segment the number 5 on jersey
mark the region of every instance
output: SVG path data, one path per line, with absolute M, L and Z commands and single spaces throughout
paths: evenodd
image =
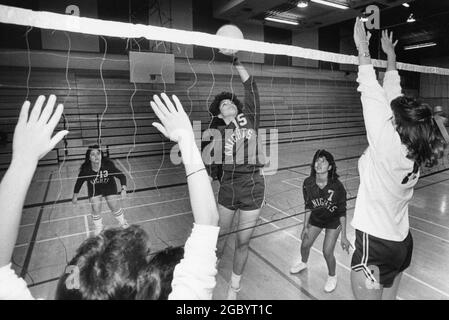
M 239 123 L 240 126 L 245 126 L 247 123 L 247 121 L 244 114 L 239 114 L 237 117 L 237 119 Z

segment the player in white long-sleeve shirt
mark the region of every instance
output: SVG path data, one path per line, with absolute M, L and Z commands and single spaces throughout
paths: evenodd
M 401 96 L 400 78 L 396 69 L 396 58 L 394 48 L 397 42 L 393 43 L 392 33 L 388 34 L 386 30 L 382 32 L 382 48 L 388 58 L 388 65 L 382 88 L 378 83 L 369 53 L 369 44 L 370 32 L 366 33 L 363 23 L 357 18 L 354 28 L 354 38 L 359 54 L 358 90 L 361 94 L 364 121 L 369 145 L 359 160 L 358 166 L 360 177 L 360 182 L 352 224 L 356 231 L 356 248 L 352 258 L 351 284 L 356 299 L 395 299 L 402 273 L 410 264 L 413 247 L 413 241 L 409 229 L 408 206 L 413 194 L 413 189 L 418 181 L 420 165 L 433 166 L 442 154 L 445 142 L 434 120 L 430 107 L 413 98 Z
M 199 151 L 196 145 L 190 121 L 177 97 L 173 95 L 174 105 L 166 95 L 162 94 L 165 105 L 157 95 L 151 103 L 152 108 L 162 123 L 152 123 L 164 135 L 179 144 L 186 172 L 191 204 L 195 222 L 192 232 L 185 245 L 184 257 L 174 270 L 169 299 L 211 299 L 216 282 L 216 245 L 219 232 L 217 207 L 211 185 Z M 125 230 L 118 228 L 104 231 L 98 236 L 86 240 L 78 250 L 74 265 L 69 265 L 59 284 L 57 297 L 73 297 L 81 299 L 156 299 L 160 297 L 160 290 L 163 285 L 161 277 L 162 272 L 149 262 L 147 237 L 143 229 L 137 226 L 132 226 Z M 16 239 L 24 201 L 26 194 L 39 159 L 51 150 L 68 132 L 62 131 L 51 137 L 62 113 L 63 107 L 61 104 L 51 117 L 56 98 L 53 94 L 41 114 L 42 106 L 45 100 L 44 95 L 38 98 L 31 113 L 28 118 L 29 102 L 24 102 L 14 136 L 13 145 L 13 159 L 0 185 L 0 299 L 33 299 L 24 280 L 18 277 L 11 268 L 10 260 Z M 114 266 L 107 262 L 121 260 Z M 116 243 L 117 238 L 123 241 L 123 246 Z M 112 250 L 114 254 L 109 256 L 106 250 Z

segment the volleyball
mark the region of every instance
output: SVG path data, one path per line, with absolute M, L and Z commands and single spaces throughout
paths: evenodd
M 242 32 L 237 26 L 230 24 L 229 24 L 221 26 L 216 33 L 216 35 L 227 37 L 235 39 L 244 39 L 244 37 Z M 227 49 L 221 48 L 220 51 L 223 54 L 228 55 L 232 55 L 236 54 L 239 50 Z

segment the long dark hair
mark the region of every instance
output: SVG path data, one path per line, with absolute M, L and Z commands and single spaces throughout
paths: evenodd
M 318 149 L 320 150 L 317 150 L 313 158 L 311 165 L 311 171 L 310 176 L 312 177 L 316 177 L 315 163 L 318 159 L 324 157 L 328 162 L 330 166 L 331 164 L 331 170 L 328 171 L 328 179 L 329 181 L 333 181 L 337 180 L 339 176 L 337 173 L 337 168 L 336 163 L 332 154 L 329 152 L 323 149 Z
M 419 100 L 411 97 L 402 96 L 395 99 L 391 102 L 391 108 L 393 112 L 397 131 L 403 144 L 407 147 L 408 151 L 407 158 L 417 163 L 418 166 L 423 165 L 427 167 L 431 167 L 437 164 L 439 159 L 444 155 L 444 149 L 446 145 L 445 141 L 434 120 L 432 110 L 429 105 L 423 103 Z
M 172 248 L 161 251 L 151 256 L 148 244 L 148 234 L 139 226 L 133 225 L 126 229 L 114 228 L 105 230 L 98 236 L 85 240 L 78 249 L 74 258 L 70 261 L 69 265 L 78 268 L 78 288 L 67 288 L 66 281 L 70 274 L 64 273 L 59 280 L 57 287 L 55 298 L 61 300 L 166 300 L 171 292 L 171 284 L 175 267 L 183 257 L 184 252 L 183 248 Z
M 101 154 L 101 164 L 103 164 L 111 162 L 111 161 L 102 150 L 98 144 L 94 144 L 96 145 L 90 145 L 87 149 L 85 155 L 85 159 L 80 168 L 80 171 L 87 170 L 85 169 L 90 169 L 91 167 L 90 155 L 93 150 L 99 150 Z

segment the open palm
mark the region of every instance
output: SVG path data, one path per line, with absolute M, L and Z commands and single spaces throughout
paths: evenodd
M 181 142 L 182 139 L 189 139 L 193 138 L 193 129 L 189 117 L 185 112 L 179 99 L 174 95 L 172 96 L 175 106 L 164 92 L 161 96 L 164 102 L 156 95 L 153 96 L 153 101 L 150 102 L 152 108 L 161 122 L 162 123 L 155 122 L 151 124 L 169 139 L 175 142 Z
M 395 54 L 395 47 L 398 42 L 398 40 L 397 39 L 394 43 L 393 40 L 393 32 L 388 33 L 388 30 L 383 30 L 382 33 L 381 42 L 382 50 L 383 50 L 385 54 L 390 55 Z

